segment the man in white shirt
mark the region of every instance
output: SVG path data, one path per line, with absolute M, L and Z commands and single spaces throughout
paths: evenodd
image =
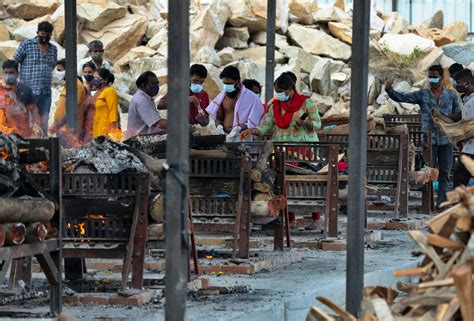
M 78 69 L 78 75 L 82 75 L 83 65 L 91 61 L 95 65 L 97 70 L 101 68 L 105 68 L 106 69 L 111 70 L 112 64 L 107 60 L 103 58 L 104 52 L 104 47 L 103 43 L 99 40 L 93 40 L 88 44 L 89 50 L 89 56 L 83 59 L 79 62 Z
M 474 78 L 470 69 L 464 69 L 455 74 L 454 78 L 456 82 L 455 89 L 462 94 L 462 100 L 461 111 L 452 115 L 451 117 L 454 121 L 474 119 Z M 459 161 L 453 173 L 453 184 L 454 188 L 461 185 L 467 186 L 472 175 L 465 167 L 463 163 Z M 462 142 L 462 154 L 474 159 L 474 137 Z

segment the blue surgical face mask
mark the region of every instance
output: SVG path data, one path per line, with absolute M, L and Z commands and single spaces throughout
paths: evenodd
M 4 80 L 7 85 L 12 85 L 12 86 L 17 84 L 18 78 L 18 74 L 13 74 L 5 73 L 4 76 Z
M 236 84 L 224 84 L 224 91 L 227 93 L 233 93 L 236 89 Z
M 157 84 L 153 84 L 155 85 L 150 86 L 147 92 L 150 96 L 151 97 L 156 97 L 154 96 L 158 95 L 159 91 L 159 85 Z
M 286 92 L 279 92 L 281 93 L 277 93 L 277 99 L 280 101 L 288 101 L 289 97 L 289 96 L 284 93 Z
M 84 75 L 83 78 L 85 81 L 89 83 L 92 82 L 93 78 L 93 75 Z
M 102 80 L 98 79 L 93 79 L 92 83 L 95 88 L 99 89 L 102 85 Z
M 429 77 L 428 79 L 429 83 L 434 84 L 438 84 L 440 82 L 440 78 L 435 78 Z
M 199 84 L 191 83 L 190 88 L 191 92 L 195 93 L 199 93 L 203 90 L 204 84 Z

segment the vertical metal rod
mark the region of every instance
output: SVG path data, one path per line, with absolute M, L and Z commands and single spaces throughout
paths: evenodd
M 392 12 L 396 12 L 398 9 L 398 0 L 392 0 Z
M 265 85 L 265 102 L 268 102 L 273 96 L 274 69 L 275 67 L 275 44 L 276 22 L 276 0 L 267 0 L 267 28 L 266 51 L 266 62 Z
M 188 108 L 189 78 L 189 0 L 169 0 L 169 29 L 168 34 L 169 40 L 168 55 L 173 58 L 168 60 L 168 76 L 169 110 L 174 110 L 173 118 L 168 121 L 167 156 L 167 162 L 170 167 L 166 175 L 165 203 L 166 275 L 166 296 L 165 315 L 167 321 L 179 321 L 184 320 L 186 304 L 189 257 L 188 216 L 189 205 L 188 200 L 188 179 L 189 137 Z
M 65 19 L 65 40 L 66 62 L 66 115 L 67 125 L 70 130 L 77 132 L 77 118 L 78 109 L 77 86 L 77 56 L 76 52 L 77 44 L 77 27 L 76 20 L 77 22 L 76 7 L 76 0 L 69 0 L 64 1 Z
M 355 0 L 353 10 L 353 30 L 351 94 L 349 145 L 349 174 L 347 252 L 346 283 L 346 309 L 358 318 L 361 306 L 364 276 L 364 248 L 365 214 L 366 209 L 365 196 L 366 167 L 367 159 L 367 130 L 368 78 L 369 43 L 370 11 L 370 0 Z

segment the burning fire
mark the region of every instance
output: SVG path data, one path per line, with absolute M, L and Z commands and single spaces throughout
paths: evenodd
M 112 131 L 111 130 L 108 134 L 108 137 L 113 140 L 117 142 L 122 142 L 124 139 L 125 138 L 123 132 L 121 130 L 117 129 Z
M 61 143 L 61 145 L 67 148 L 71 148 L 78 147 L 82 146 L 81 140 L 80 140 L 78 135 L 75 134 L 71 131 L 65 126 L 62 126 L 57 132 L 57 136 L 60 137 Z
M 9 157 L 9 153 L 6 149 L 2 149 L 1 151 L 0 149 L 0 158 L 4 158 L 2 159 L 7 160 Z
M 75 232 L 79 232 L 80 236 L 85 236 L 85 231 L 86 233 L 85 226 L 85 222 L 80 223 L 72 225 L 69 221 L 66 225 L 66 230 L 70 232 L 72 227 Z

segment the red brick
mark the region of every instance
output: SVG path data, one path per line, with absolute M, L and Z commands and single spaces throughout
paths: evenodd
M 91 304 L 100 305 L 109 304 L 109 297 L 102 296 L 86 295 L 81 295 L 80 298 L 80 302 L 83 304 Z
M 109 301 L 111 303 L 109 304 L 126 305 L 132 305 L 139 306 L 144 304 L 150 302 L 154 295 L 150 292 L 142 292 L 142 293 L 128 297 L 120 297 L 122 296 L 111 297 Z
M 373 223 L 368 223 L 368 229 L 385 229 L 387 224 L 388 223 L 382 222 L 371 222 Z
M 201 283 L 202 289 L 206 289 L 210 287 L 210 279 L 205 277 L 201 277 L 200 280 L 201 278 Z
M 64 303 L 71 304 L 79 304 L 80 302 L 80 297 L 77 295 L 73 295 L 71 296 L 63 296 L 63 299 Z
M 224 273 L 235 274 L 252 274 L 252 267 L 248 264 L 242 264 L 240 265 L 231 265 L 225 266 L 227 265 L 222 266 L 222 269 Z
M 322 242 L 322 250 L 333 251 L 345 251 L 347 248 L 347 244 L 344 242 Z
M 405 230 L 409 229 L 409 225 L 405 223 L 397 222 L 388 222 L 386 225 L 386 229 L 391 230 Z

